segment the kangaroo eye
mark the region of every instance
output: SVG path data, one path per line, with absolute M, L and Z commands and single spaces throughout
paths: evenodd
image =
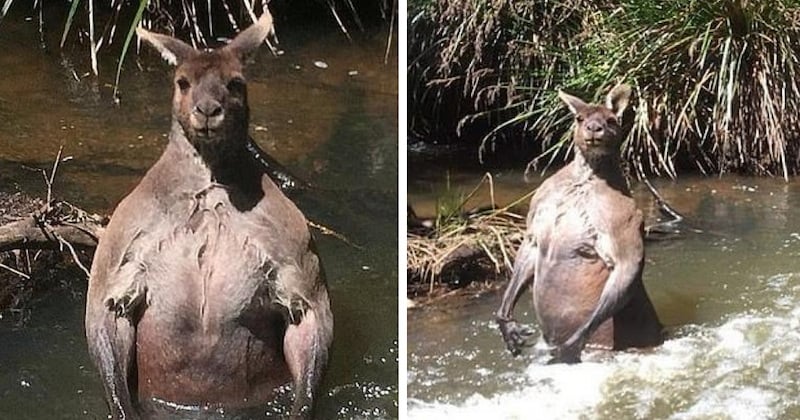
M 617 124 L 617 119 L 613 117 L 608 117 L 606 121 L 609 125 Z
M 584 117 L 581 115 L 577 115 L 575 118 L 575 119 L 578 123 L 582 123 L 584 121 Z
M 180 90 L 184 92 L 191 86 L 187 79 L 183 78 L 181 78 L 177 80 L 177 84 Z

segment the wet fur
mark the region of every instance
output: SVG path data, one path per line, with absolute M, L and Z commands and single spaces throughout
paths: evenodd
M 521 294 L 528 287 L 532 287 L 535 311 L 546 342 L 555 346 L 555 361 L 576 362 L 580 360 L 580 352 L 587 343 L 610 349 L 653 346 L 662 343 L 662 327 L 642 283 L 644 260 L 642 215 L 631 196 L 618 160 L 619 145 L 624 137 L 618 120 L 628 101 L 629 90 L 610 92 L 607 106 L 586 104 L 573 96 L 562 94 L 562 98 L 577 117 L 574 137 L 576 156 L 574 160 L 542 183 L 532 198 L 528 215 L 526 236 L 520 248 L 511 281 L 504 295 L 497 317 L 506 344 L 513 354 L 519 354 L 530 332 L 512 319 L 513 309 Z
M 291 382 L 296 394 L 292 417 L 310 417 L 318 387 L 327 362 L 333 327 L 327 288 L 304 216 L 280 191 L 246 149 L 248 112 L 245 93 L 231 100 L 223 81 L 241 77 L 241 56 L 230 48 L 218 54 L 188 50 L 178 44 L 176 80 L 189 74 L 194 86 L 202 90 L 204 82 L 217 88 L 204 87 L 219 98 L 225 110 L 225 120 L 217 136 L 198 137 L 184 120 L 193 101 L 181 96 L 177 87 L 170 141 L 163 154 L 130 195 L 119 204 L 99 244 L 92 267 L 87 301 L 86 330 L 90 353 L 102 377 L 111 413 L 116 418 L 137 418 L 144 407 L 155 399 L 193 406 L 247 407 L 271 401 L 277 387 Z M 160 35 L 156 42 L 180 42 Z M 254 37 L 255 28 L 240 35 Z

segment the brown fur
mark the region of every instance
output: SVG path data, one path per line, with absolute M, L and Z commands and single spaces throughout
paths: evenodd
M 587 343 L 615 349 L 651 346 L 662 343 L 662 328 L 643 286 L 641 277 L 644 261 L 642 216 L 631 196 L 621 169 L 618 154 L 624 135 L 619 119 L 628 102 L 630 90 L 624 85 L 609 92 L 606 105 L 587 104 L 575 97 L 559 93 L 575 116 L 576 122 L 573 138 L 576 148 L 576 157 L 571 163 L 543 182 L 531 200 L 526 237 L 519 250 L 512 278 L 496 316 L 509 350 L 517 355 L 530 332 L 511 319 L 514 306 L 525 288 L 532 286 L 535 310 L 546 342 L 555 346 L 556 361 L 573 362 L 579 361 L 580 352 Z
M 273 400 L 276 388 L 291 381 L 296 395 L 292 417 L 309 417 L 327 361 L 333 327 L 327 288 L 304 216 L 279 190 L 244 147 L 247 139 L 248 110 L 241 58 L 260 44 L 271 29 L 271 19 L 267 12 L 259 22 L 238 36 L 230 45 L 213 51 L 197 51 L 173 38 L 141 31 L 140 36 L 176 62 L 172 131 L 167 149 L 130 195 L 119 204 L 100 242 L 93 263 L 87 299 L 86 330 L 91 356 L 102 376 L 111 413 L 116 418 L 136 418 L 155 400 L 183 405 L 217 407 L 247 407 Z

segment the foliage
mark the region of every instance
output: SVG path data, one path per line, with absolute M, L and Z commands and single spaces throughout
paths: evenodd
M 408 229 L 407 240 L 408 290 L 411 295 L 422 289 L 427 289 L 426 293 L 434 292 L 435 287 L 446 283 L 449 277 L 461 277 L 466 273 L 457 273 L 462 267 L 455 267 L 456 263 L 467 254 L 468 260 L 486 260 L 488 264 L 488 271 L 497 275 L 511 270 L 513 258 L 522 239 L 525 226 L 525 218 L 513 210 L 528 200 L 533 193 L 529 193 L 500 209 L 494 202 L 494 185 L 491 175 L 487 174 L 470 193 L 463 195 L 448 187 L 437 200 L 435 222 L 428 230 Z M 481 190 L 487 190 L 491 205 L 488 209 L 469 210 L 465 208 L 468 202 L 477 196 Z M 448 275 L 448 269 L 455 272 Z
M 560 89 L 595 100 L 620 81 L 632 84 L 639 97 L 631 133 L 622 154 L 639 170 L 675 175 L 681 165 L 690 164 L 704 172 L 734 171 L 787 176 L 800 168 L 798 117 L 800 94 L 796 83 L 800 53 L 800 1 L 782 0 L 768 3 L 754 0 L 675 0 L 555 1 L 533 0 L 520 1 L 436 0 L 435 4 L 422 1 L 411 3 L 425 5 L 409 14 L 409 78 L 410 130 L 421 137 L 464 139 L 464 127 L 482 120 L 485 125 L 468 134 L 483 139 L 483 153 L 505 136 L 523 136 L 537 140 L 542 157 L 553 158 L 570 146 L 564 139 L 570 125 L 570 118 L 554 93 Z M 456 121 L 461 130 L 454 132 L 449 117 Z

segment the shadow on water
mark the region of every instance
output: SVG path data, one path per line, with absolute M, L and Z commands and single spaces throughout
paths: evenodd
M 284 55 L 273 56 L 264 49 L 246 71 L 251 111 L 251 135 L 260 146 L 297 175 L 313 184 L 315 189 L 294 194 L 294 199 L 310 220 L 337 231 L 362 248 L 352 247 L 333 237 L 313 231 L 329 283 L 335 322 L 335 337 L 332 360 L 318 408 L 320 418 L 397 418 L 398 368 L 397 315 L 397 60 L 383 65 L 386 28 L 379 28 L 351 44 L 334 28 L 324 30 L 309 24 L 301 29 L 285 26 L 278 28 Z M 0 189 L 42 196 L 46 189 L 41 174 L 24 167 L 50 168 L 60 145 L 71 159 L 60 166 L 54 195 L 99 213 L 110 213 L 122 197 L 133 188 L 166 145 L 171 96 L 170 69 L 153 54 L 129 58 L 121 80 L 122 104 L 112 106 L 113 57 L 104 57 L 99 80 L 80 74 L 86 63 L 73 62 L 51 50 L 45 53 L 38 49 L 36 22 L 8 17 L 0 28 L 0 67 L 3 73 L 0 84 Z M 0 413 L 24 413 L 23 418 L 105 418 L 106 410 L 99 379 L 88 358 L 83 328 L 85 279 L 69 278 L 69 286 L 36 293 L 27 323 L 19 327 L 8 314 L 0 322 Z M 326 70 L 314 66 L 316 60 L 327 62 Z
M 409 367 L 408 380 L 410 418 L 441 419 L 467 416 L 493 418 L 530 418 L 532 412 L 540 419 L 701 418 L 798 418 L 800 407 L 795 396 L 800 390 L 795 374 L 800 365 L 800 223 L 800 181 L 727 176 L 720 178 L 681 177 L 676 183 L 658 179 L 656 185 L 670 204 L 684 213 L 700 233 L 687 233 L 679 240 L 647 243 L 644 281 L 658 314 L 670 333 L 668 340 L 656 349 L 612 353 L 587 350 L 582 365 L 546 365 L 550 351 L 541 338 L 527 354 L 515 359 L 507 353 L 492 316 L 499 304 L 501 291 L 466 301 L 408 312 Z M 429 211 L 436 196 L 445 189 L 441 171 L 438 180 L 432 174 L 410 182 L 409 202 Z M 495 174 L 496 192 L 502 203 L 531 189 L 537 183 L 524 184 L 520 170 Z M 647 220 L 656 221 L 657 208 L 645 187 L 635 184 L 634 195 Z M 481 176 L 457 171 L 451 174 L 451 190 L 469 191 Z M 517 319 L 536 328 L 530 295 L 526 292 L 515 314 Z

